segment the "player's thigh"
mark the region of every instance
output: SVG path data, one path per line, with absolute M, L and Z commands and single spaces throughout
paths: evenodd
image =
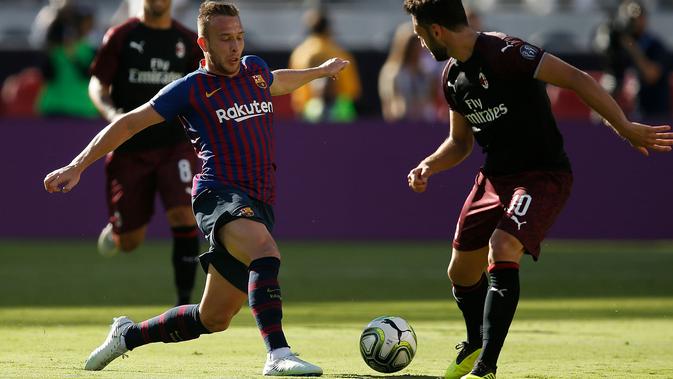
M 536 260 L 540 253 L 541 242 L 563 208 L 570 194 L 573 179 L 571 173 L 550 171 L 535 171 L 499 178 L 492 178 L 493 182 L 501 197 L 501 201 L 507 206 L 498 223 L 497 230 L 505 233 L 494 234 L 490 242 L 495 260 L 510 259 L 517 254 L 522 244 L 524 254 L 528 253 Z
M 501 219 L 504 211 L 499 197 L 490 181 L 480 171 L 476 178 L 473 186 L 463 205 L 456 225 L 456 229 L 452 245 L 454 251 L 465 252 L 479 251 L 488 247 L 490 238 Z
M 448 274 L 451 281 L 455 284 L 462 286 L 471 286 L 479 281 L 487 267 L 488 261 L 488 254 L 489 250 L 488 245 L 479 249 L 468 251 L 461 251 L 453 249 L 451 259 L 448 270 Z
M 208 268 L 204 291 L 199 308 L 202 322 L 207 329 L 213 332 L 227 329 L 232 318 L 236 315 L 247 299 L 247 294 L 234 286 L 227 280 L 211 265 Z
M 108 155 L 105 166 L 106 178 L 106 197 L 109 215 L 109 221 L 113 226 L 114 234 L 123 235 L 129 233 L 137 235 L 136 231 L 145 227 L 148 223 L 154 211 L 154 199 L 156 188 L 153 159 L 152 153 L 138 152 L 115 152 Z
M 167 215 L 172 226 L 194 225 L 195 223 L 191 210 L 191 197 L 192 181 L 194 173 L 198 171 L 197 158 L 191 145 L 185 142 L 172 146 L 161 149 L 162 156 L 160 161 L 157 166 L 156 178 L 157 182 L 157 190 L 165 209 L 170 210 Z
M 242 292 L 247 292 L 248 278 L 248 266 L 251 260 L 261 255 L 256 252 L 269 251 L 262 246 L 272 246 L 271 251 L 275 251 L 275 255 L 279 255 L 270 234 L 274 224 L 274 216 L 272 207 L 249 197 L 245 192 L 235 188 L 228 187 L 219 189 L 206 189 L 202 191 L 194 198 L 193 208 L 197 224 L 210 243 L 208 251 L 198 257 L 202 267 L 206 272 L 211 264 L 222 277 Z M 263 241 L 256 245 L 251 241 Z
M 266 226 L 262 223 L 255 220 L 244 218 L 238 218 L 227 223 L 217 230 L 218 239 L 230 254 L 248 266 L 252 260 L 264 257 L 276 257 L 280 259 L 280 254 L 277 245 Z
M 488 251 L 488 264 L 492 265 L 498 262 L 512 262 L 519 263 L 524 253 L 524 247 L 517 237 L 501 229 L 496 229 L 491 238 Z

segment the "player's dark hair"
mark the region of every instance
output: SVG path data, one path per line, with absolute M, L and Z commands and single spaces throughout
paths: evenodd
M 437 24 L 451 30 L 456 30 L 468 25 L 466 13 L 461 0 L 404 0 L 404 9 L 411 15 L 415 17 L 418 23 L 427 26 L 433 24 Z
M 207 25 L 212 17 L 220 15 L 229 16 L 239 16 L 239 11 L 235 4 L 222 1 L 211 0 L 203 2 L 200 6 L 197 19 L 199 36 L 207 37 Z

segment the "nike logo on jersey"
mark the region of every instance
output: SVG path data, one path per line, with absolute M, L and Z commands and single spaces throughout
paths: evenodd
M 143 54 L 144 50 L 144 43 L 145 41 L 138 42 L 134 41 L 132 41 L 129 43 L 129 47 L 138 51 L 139 54 Z
M 217 89 L 212 91 L 213 92 L 206 92 L 206 97 L 209 98 L 222 89 L 220 88 L 222 87 L 218 88 Z

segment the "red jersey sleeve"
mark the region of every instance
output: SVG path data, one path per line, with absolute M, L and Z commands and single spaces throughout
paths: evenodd
M 124 44 L 125 39 L 128 34 L 138 23 L 139 19 L 131 19 L 123 24 L 109 29 L 104 36 L 102 43 L 90 67 L 90 74 L 98 78 L 103 84 L 110 85 L 114 79 L 118 68 L 119 57 Z

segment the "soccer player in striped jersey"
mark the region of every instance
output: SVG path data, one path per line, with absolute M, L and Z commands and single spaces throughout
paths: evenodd
M 205 57 L 196 71 L 166 86 L 147 103 L 119 117 L 101 131 L 71 163 L 47 175 L 43 183 L 48 192 L 69 192 L 78 182 L 81 174 L 88 166 L 135 134 L 151 125 L 176 117 L 180 119 L 202 161 L 202 172 L 193 179 L 193 209 L 199 226 L 210 241 L 210 249 L 199 258 L 207 273 L 205 290 L 200 304 L 179 306 L 151 319 L 136 324 L 125 316 L 115 318 L 105 341 L 91 353 L 85 364 L 85 370 L 101 370 L 114 359 L 134 348 L 153 342 L 179 342 L 196 338 L 201 335 L 225 330 L 244 303 L 248 301 L 268 351 L 263 375 L 322 375 L 321 368 L 298 358 L 290 349 L 282 328 L 282 300 L 278 277 L 280 253 L 271 233 L 274 221 L 272 205 L 275 198 L 275 173 L 273 137 L 273 96 L 286 94 L 314 79 L 335 77 L 349 62 L 333 57 L 317 67 L 299 70 L 271 70 L 261 58 L 254 56 L 243 56 L 244 32 L 237 7 L 232 4 L 218 1 L 206 1 L 200 6 L 198 18 L 198 43 Z

